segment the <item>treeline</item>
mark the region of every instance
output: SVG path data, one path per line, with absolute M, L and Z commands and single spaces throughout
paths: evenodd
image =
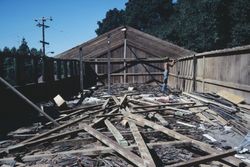
M 97 35 L 100 35 L 110 30 L 122 25 L 127 25 L 135 28 L 163 39 L 184 47 L 191 50 L 199 52 L 243 45 L 250 44 L 250 0 L 179 0 L 174 3 L 170 0 L 129 0 L 126 4 L 126 6 L 124 10 L 113 9 L 108 11 L 105 18 L 101 21 L 97 21 L 98 27 L 96 30 Z
M 11 48 L 11 49 L 7 47 L 4 47 L 2 51 L 0 48 L 0 56 L 14 56 L 23 55 L 25 56 L 30 55 L 37 56 L 41 56 L 42 52 L 41 50 L 37 50 L 36 48 L 32 48 L 30 49 L 27 42 L 26 42 L 25 38 L 23 38 L 19 47 L 18 48 L 14 47 Z

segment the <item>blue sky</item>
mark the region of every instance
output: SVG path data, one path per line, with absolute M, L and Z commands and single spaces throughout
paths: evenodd
M 41 28 L 37 27 L 34 20 L 43 17 L 43 16 L 48 17 L 52 16 L 53 20 L 52 22 L 48 21 L 45 23 L 51 27 L 46 30 L 46 40 L 51 44 L 46 47 L 46 52 L 55 51 L 55 55 L 93 38 L 96 37 L 95 31 L 97 27 L 97 22 L 103 19 L 107 11 L 114 8 L 123 9 L 125 8 L 125 3 L 129 0 L 0 0 L 0 12 L 1 10 L 0 18 L 1 22 L 0 31 L 0 49 L 6 46 L 11 48 L 12 46 L 18 47 L 23 37 L 25 38 L 29 46 L 40 49 L 42 45 L 38 42 L 41 40 Z

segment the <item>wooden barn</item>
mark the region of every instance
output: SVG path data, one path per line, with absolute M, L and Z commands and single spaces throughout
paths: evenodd
M 169 58 L 178 60 L 175 66 L 171 69 L 169 81 L 171 87 L 185 91 L 216 92 L 222 89 L 244 97 L 246 102 L 250 103 L 250 79 L 249 75 L 250 71 L 250 45 L 233 48 L 200 53 L 196 53 L 150 35 L 130 27 L 126 27 L 122 26 L 117 28 L 60 54 L 56 57 L 63 59 L 80 59 L 80 55 L 83 61 L 91 65 L 93 69 L 98 74 L 99 78 L 107 82 L 108 75 L 110 69 L 111 77 L 110 84 L 121 83 L 156 83 L 161 84 L 162 80 L 163 63 Z M 83 51 L 79 51 L 81 47 Z M 108 69 L 109 63 L 110 61 L 110 67 Z

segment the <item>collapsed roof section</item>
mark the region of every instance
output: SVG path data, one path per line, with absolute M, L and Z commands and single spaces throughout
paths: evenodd
M 84 58 L 94 58 L 102 56 L 108 52 L 108 46 L 107 42 L 109 37 L 110 43 L 110 50 L 112 51 L 124 46 L 124 39 L 126 39 L 128 45 L 154 56 L 154 57 L 163 58 L 167 57 L 176 59 L 182 57 L 189 56 L 195 53 L 195 52 L 185 49 L 169 42 L 165 41 L 153 36 L 143 32 L 127 26 L 121 26 L 95 38 L 77 46 L 60 54 L 56 56 L 57 58 L 68 59 L 78 59 L 79 54 L 79 50 L 82 46 Z

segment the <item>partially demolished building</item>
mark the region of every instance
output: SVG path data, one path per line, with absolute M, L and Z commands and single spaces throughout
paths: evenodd
M 248 149 L 249 142 L 250 112 L 249 102 L 250 84 L 249 76 L 250 64 L 250 46 L 246 46 L 200 53 L 193 52 L 130 27 L 122 26 L 64 52 L 49 60 L 43 60 L 46 65 L 41 68 L 43 82 L 39 82 L 35 76 L 36 86 L 31 88 L 26 84 L 13 87 L 3 83 L 1 88 L 7 96 L 10 90 L 21 91 L 28 99 L 18 97 L 26 103 L 29 99 L 42 107 L 35 110 L 44 116 L 35 119 L 29 125 L 10 132 L 0 142 L 0 165 L 5 166 L 79 166 L 169 166 L 173 167 L 190 166 L 245 166 L 250 165 Z M 160 92 L 163 76 L 163 64 L 170 59 L 174 59 L 178 61 L 169 73 L 169 82 L 170 90 L 168 94 Z M 49 96 L 33 100 L 32 93 L 39 91 L 50 91 Z M 58 93 L 62 96 L 59 103 L 53 99 Z M 41 84 L 45 86 L 37 86 Z

